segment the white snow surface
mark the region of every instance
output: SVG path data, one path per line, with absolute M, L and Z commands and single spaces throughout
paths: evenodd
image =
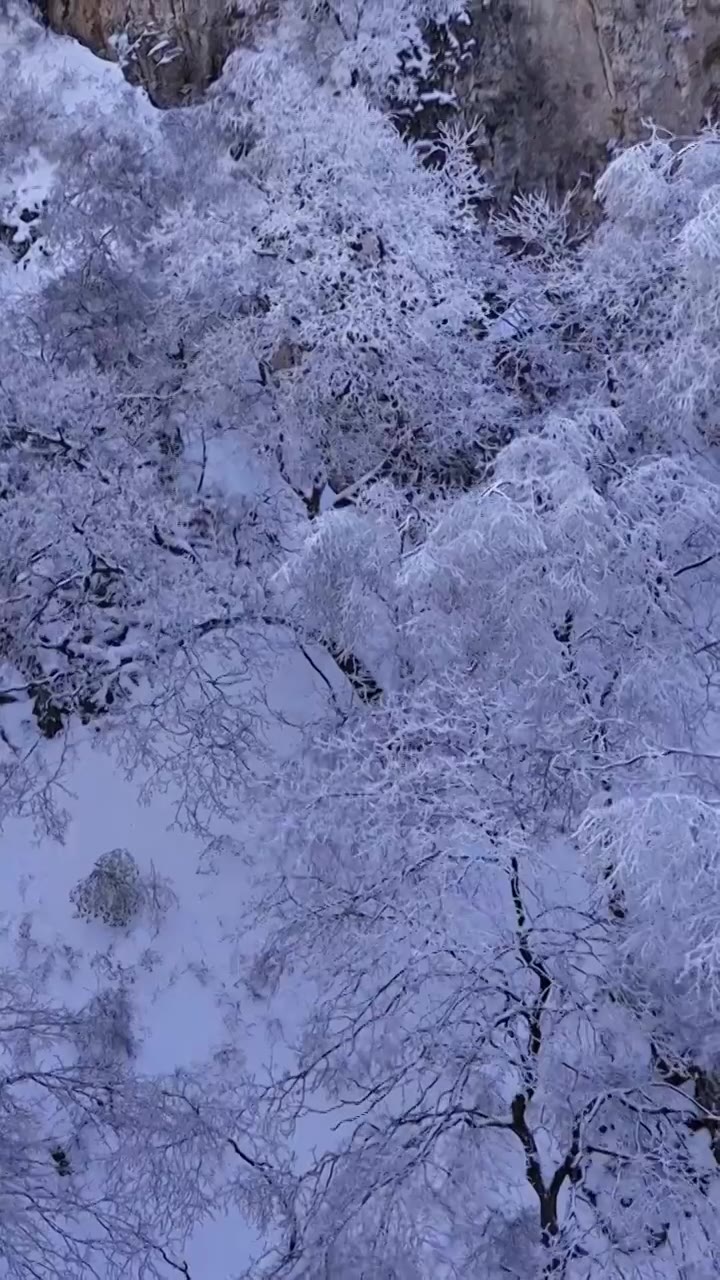
M 77 110 L 91 111 L 96 116 L 113 114 L 124 99 L 126 104 L 132 99 L 135 106 L 143 110 L 149 121 L 156 113 L 143 90 L 129 85 L 124 77 L 119 64 L 101 59 L 73 38 L 58 35 L 47 29 L 40 29 L 24 6 L 11 3 L 0 29 L 0 56 L 6 59 L 14 77 L 29 83 L 33 82 L 52 95 L 57 111 L 67 114 Z
M 208 1060 L 223 1046 L 240 1038 L 249 1064 L 262 1058 L 262 1035 L 241 1009 L 252 1003 L 243 984 L 243 968 L 236 941 L 236 930 L 246 888 L 241 861 L 228 858 L 221 870 L 203 872 L 196 840 L 168 826 L 172 820 L 172 797 L 162 797 L 145 806 L 138 801 L 138 786 L 124 778 L 111 758 L 88 740 L 81 743 L 68 783 L 71 820 L 64 846 L 36 839 L 27 822 L 7 821 L 1 837 L 4 894 L 0 930 L 0 964 L 17 964 L 17 932 L 30 941 L 29 959 L 36 964 L 51 960 L 43 998 L 73 1007 L 84 1005 L 113 979 L 130 986 L 138 1036 L 137 1070 L 141 1073 L 164 1073 Z M 88 874 L 99 854 L 115 847 L 127 848 L 143 871 L 168 878 L 178 899 L 158 931 L 143 923 L 126 933 L 78 918 L 68 896 L 74 885 Z M 214 1280 L 237 1275 L 258 1243 L 250 1225 L 238 1219 L 206 1224 L 196 1235 L 187 1253 L 191 1274 Z

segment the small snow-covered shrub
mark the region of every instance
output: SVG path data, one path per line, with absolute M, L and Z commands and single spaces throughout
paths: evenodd
M 85 1065 L 109 1066 L 119 1061 L 130 1060 L 135 1056 L 136 1043 L 133 1027 L 133 1012 L 127 990 L 123 987 L 105 989 L 92 999 L 84 1011 L 84 1016 L 77 1033 L 77 1043 L 80 1061 Z
M 78 915 L 83 919 L 100 921 L 114 928 L 128 928 L 142 913 L 144 902 L 144 889 L 138 866 L 132 855 L 125 849 L 117 848 L 100 855 L 89 875 L 79 882 L 71 892 L 70 897 Z
M 143 910 L 146 921 L 156 935 L 159 930 L 163 921 L 171 909 L 177 905 L 178 899 L 171 883 L 164 877 L 159 875 L 152 864 L 150 871 L 142 880 L 143 900 Z
M 79 882 L 71 892 L 70 897 L 78 916 L 86 920 L 99 921 L 117 929 L 126 929 L 142 919 L 157 932 L 169 910 L 178 902 L 171 884 L 152 867 L 148 873 L 142 874 L 133 856 L 125 849 L 117 848 L 100 856 L 89 875 Z

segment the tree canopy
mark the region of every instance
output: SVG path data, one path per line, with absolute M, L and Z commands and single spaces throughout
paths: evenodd
M 427 27 L 463 19 L 448 4 L 343 3 L 292 3 L 233 55 L 204 104 L 159 114 L 117 77 L 112 108 L 86 114 L 25 73 L 6 77 L 0 111 L 0 818 L 30 816 L 39 832 L 63 838 L 65 767 L 80 733 L 90 733 L 151 790 L 172 787 L 178 822 L 206 841 L 220 838 L 251 865 L 255 892 L 245 911 L 262 933 L 248 981 L 270 1020 L 285 989 L 298 1005 L 280 1055 L 260 1074 L 218 1065 L 168 1079 L 142 1078 L 106 1031 L 127 1016 L 94 1003 L 77 1012 L 46 1002 L 38 972 L 2 972 L 3 1198 L 9 1210 L 0 1263 L 9 1277 L 186 1275 L 183 1243 L 195 1223 L 238 1203 L 267 1243 L 251 1275 L 303 1280 L 605 1280 L 709 1280 L 720 1269 L 720 987 L 719 646 L 720 136 L 711 127 L 689 143 L 655 132 L 614 158 L 596 185 L 597 227 L 531 193 L 500 210 L 473 156 L 473 122 L 449 123 L 429 153 L 401 135 L 390 110 L 428 69 Z M 19 33 L 0 59 L 16 70 L 50 38 L 18 14 Z M 285 662 L 312 690 L 296 717 L 271 692 Z

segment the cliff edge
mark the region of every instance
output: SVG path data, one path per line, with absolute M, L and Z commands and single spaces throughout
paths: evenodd
M 423 86 L 425 97 L 409 124 L 412 131 L 427 136 L 454 98 L 468 118 L 482 118 L 481 148 L 503 194 L 519 187 L 541 187 L 560 195 L 584 177 L 591 178 L 607 159 L 608 147 L 641 137 L 648 120 L 680 134 L 696 131 L 706 115 L 716 116 L 720 99 L 720 0 L 471 0 L 469 21 L 448 38 L 437 36 L 432 82 Z M 145 84 L 153 101 L 160 107 L 194 100 L 219 73 L 227 54 L 243 40 L 250 22 L 242 8 L 222 0 L 44 0 L 45 17 L 54 29 L 72 35 L 102 55 L 121 59 L 130 78 Z

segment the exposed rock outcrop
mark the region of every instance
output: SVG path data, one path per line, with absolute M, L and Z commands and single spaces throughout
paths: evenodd
M 71 35 L 101 55 L 120 60 L 130 80 L 144 84 L 156 106 L 170 106 L 194 100 L 220 72 L 227 55 L 241 41 L 246 25 L 242 10 L 224 0 L 42 0 L 41 6 L 48 22 L 55 30 Z
M 720 0 L 474 0 L 470 24 L 457 32 L 457 45 L 445 39 L 438 42 L 434 83 L 426 87 L 456 94 L 468 118 L 484 118 L 480 148 L 504 194 L 517 186 L 543 187 L 553 194 L 564 193 L 584 176 L 594 177 L 607 159 L 609 145 L 634 141 L 646 133 L 646 121 L 681 134 L 697 131 L 707 113 L 714 116 L 720 105 Z M 412 125 L 419 135 L 431 136 L 434 119 L 451 109 L 430 99 Z
M 515 185 L 543 186 L 552 193 L 565 191 L 586 174 L 591 177 L 606 160 L 608 145 L 640 137 L 646 120 L 681 133 L 693 131 L 720 103 L 720 0 L 470 0 L 471 21 L 451 38 L 438 39 L 435 74 L 421 109 L 409 123 L 414 133 L 429 134 L 438 118 L 449 111 L 448 96 L 455 94 L 467 116 L 484 117 L 483 157 L 492 167 L 501 192 L 509 192 Z M 226 56 L 247 33 L 248 19 L 239 6 L 229 7 L 226 0 L 44 0 L 48 22 L 107 56 L 121 57 L 131 78 L 143 81 L 159 106 L 194 99 L 219 72 Z

